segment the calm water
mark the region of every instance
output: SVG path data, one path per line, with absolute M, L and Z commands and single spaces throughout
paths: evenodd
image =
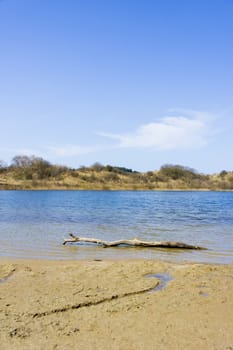
M 55 259 L 94 259 L 117 258 L 157 258 L 172 261 L 192 261 L 216 263 L 233 263 L 233 192 L 174 192 L 94 191 L 0 191 L 0 256 L 9 257 Z M 111 248 L 103 249 L 91 244 L 83 244 L 62 246 L 63 237 L 68 237 L 68 231 L 81 236 L 94 237 L 107 240 L 112 240 L 137 237 L 145 240 L 171 240 L 200 245 L 209 248 L 205 251 L 174 250 L 143 248 Z

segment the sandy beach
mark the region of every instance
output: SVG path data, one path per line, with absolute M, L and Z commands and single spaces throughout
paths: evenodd
M 81 261 L 12 260 L 1 259 L 0 264 L 0 342 L 2 350 L 51 349 L 86 349 L 137 350 L 141 349 L 206 350 L 233 350 L 233 265 L 177 264 L 153 260 L 121 261 L 99 260 Z

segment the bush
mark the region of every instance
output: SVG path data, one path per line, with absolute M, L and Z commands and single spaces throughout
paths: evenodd
M 104 167 L 101 163 L 98 162 L 94 163 L 91 167 L 91 169 L 97 171 L 98 172 L 104 170 Z
M 178 165 L 169 165 L 169 164 L 161 167 L 159 173 L 164 176 L 171 179 L 175 180 L 180 179 L 193 179 L 197 177 L 197 174 L 195 170 L 190 168 Z
M 221 171 L 219 175 L 221 176 L 219 177 L 225 177 L 227 175 L 227 171 L 226 170 L 222 170 L 224 171 Z

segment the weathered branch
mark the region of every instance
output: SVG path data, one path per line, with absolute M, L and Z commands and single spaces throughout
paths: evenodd
M 109 247 L 113 247 L 121 245 L 135 246 L 140 247 L 157 247 L 172 248 L 193 249 L 205 249 L 205 248 L 198 246 L 187 244 L 182 242 L 168 241 L 145 241 L 139 240 L 135 238 L 131 240 L 120 240 L 109 242 L 94 238 L 78 237 L 71 233 L 69 234 L 71 238 L 65 239 L 64 238 L 63 246 L 67 243 L 84 242 L 91 243 L 95 243 L 101 245 L 105 248 Z

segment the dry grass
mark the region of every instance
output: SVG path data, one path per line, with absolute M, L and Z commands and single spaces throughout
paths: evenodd
M 91 168 L 81 168 L 76 170 L 65 168 L 64 171 L 56 175 L 40 179 L 35 172 L 31 179 L 26 179 L 22 176 L 14 169 L 8 169 L 0 173 L 0 189 L 11 190 L 15 190 L 19 189 L 26 190 L 28 189 L 37 190 L 47 189 L 52 190 L 62 189 L 69 190 L 73 190 L 77 189 L 82 190 L 233 190 L 233 172 L 229 172 L 211 175 L 195 174 L 192 176 L 178 176 L 178 179 L 173 176 L 165 175 L 160 171 L 149 172 L 145 173 L 122 171 L 117 168 L 112 168 L 104 167 L 100 169 Z

